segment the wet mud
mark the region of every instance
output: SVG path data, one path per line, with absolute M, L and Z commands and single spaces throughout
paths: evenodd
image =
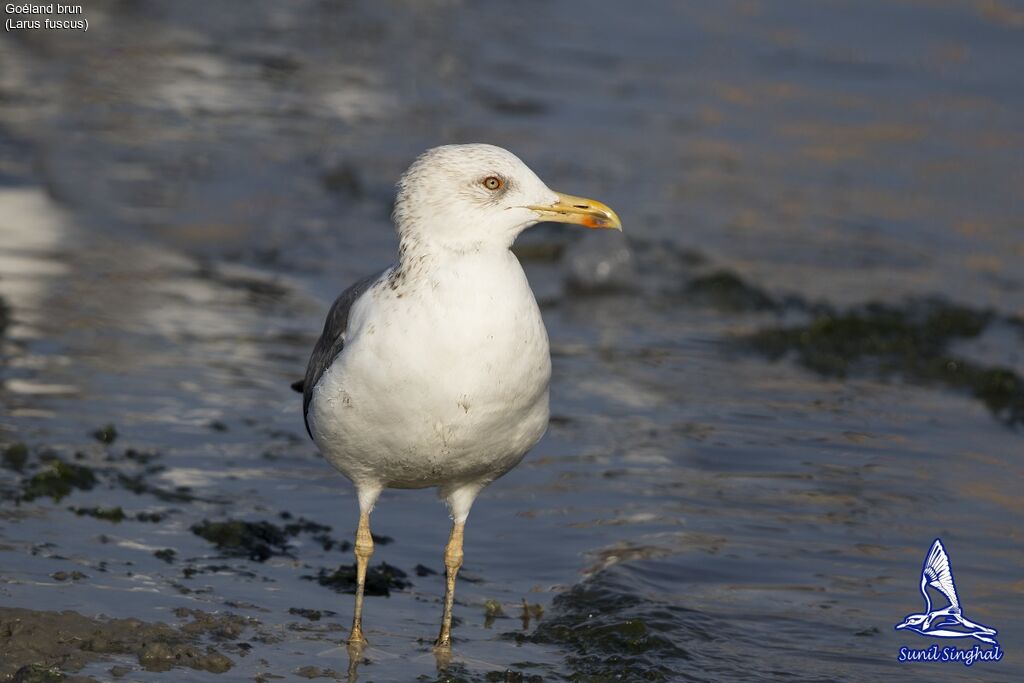
M 187 609 L 177 610 L 175 614 L 182 621 L 174 624 L 148 623 L 135 619 L 93 619 L 72 611 L 49 612 L 15 608 L 0 608 L 0 650 L 4 655 L 0 664 L 0 680 L 22 683 L 50 681 L 94 681 L 121 678 L 134 672 L 167 672 L 179 667 L 219 674 L 229 671 L 234 663 L 225 652 L 244 657 L 253 646 L 238 639 L 259 623 L 229 614 L 215 615 Z M 101 665 L 107 669 L 107 677 L 73 676 L 88 665 Z

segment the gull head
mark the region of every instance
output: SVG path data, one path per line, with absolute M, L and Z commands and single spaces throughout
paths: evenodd
M 399 181 L 394 213 L 394 221 L 402 241 L 465 250 L 491 245 L 509 246 L 523 230 L 541 221 L 572 223 L 591 228 L 609 228 L 621 230 L 619 218 L 608 206 L 595 200 L 558 193 L 548 188 L 538 176 L 516 156 L 503 148 L 484 144 L 466 144 L 436 147 L 425 152 L 412 164 Z

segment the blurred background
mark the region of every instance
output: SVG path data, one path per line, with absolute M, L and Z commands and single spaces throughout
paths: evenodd
M 417 680 L 730 681 L 1021 680 L 1024 415 L 1024 4 L 1007 0 L 886 0 L 590 3 L 579 0 L 500 2 L 114 0 L 83 5 L 89 31 L 8 30 L 0 41 L 0 622 L 23 624 L 0 632 L 0 681 L 52 667 L 98 680 Z M 551 429 L 521 466 L 484 492 L 469 521 L 452 662 L 437 664 L 429 649 L 440 618 L 446 513 L 431 491 L 385 493 L 374 517 L 376 582 L 363 622 L 372 645 L 352 667 L 343 647 L 351 612 L 350 546 L 358 513 L 351 486 L 321 459 L 303 431 L 300 398 L 288 386 L 301 376 L 331 300 L 352 281 L 392 262 L 397 244 L 389 217 L 396 178 L 421 150 L 451 142 L 489 142 L 514 151 L 554 189 L 603 199 L 623 217 L 623 237 L 537 226 L 516 247 L 544 313 L 554 353 Z M 892 627 L 921 608 L 920 565 L 935 536 L 946 542 L 967 617 L 1000 630 L 1003 662 L 897 665 L 898 650 L 934 642 Z

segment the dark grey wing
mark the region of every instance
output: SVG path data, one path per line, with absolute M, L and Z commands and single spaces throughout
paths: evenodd
M 379 278 L 386 271 L 382 270 L 357 282 L 344 291 L 335 301 L 328 313 L 322 333 L 315 346 L 307 366 L 305 377 L 302 383 L 304 421 L 308 434 L 312 437 L 308 422 L 308 412 L 313 390 L 323 374 L 344 348 L 345 338 L 350 310 L 355 303 Z

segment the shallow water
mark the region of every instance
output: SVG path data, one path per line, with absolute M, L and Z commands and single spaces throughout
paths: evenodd
M 25 470 L 0 469 L 0 605 L 181 624 L 180 607 L 252 617 L 245 633 L 205 637 L 235 662 L 229 673 L 148 672 L 129 654 L 89 664 L 80 673 L 107 680 L 115 662 L 131 668 L 126 680 L 265 680 L 313 666 L 345 681 L 351 598 L 307 578 L 351 562 L 351 555 L 301 530 L 262 562 L 223 551 L 191 530 L 204 521 L 316 522 L 337 542 L 352 537 L 357 509 L 352 490 L 307 441 L 292 381 L 300 376 L 330 300 L 349 282 L 390 262 L 397 244 L 388 220 L 393 182 L 417 152 L 443 142 L 486 141 L 511 148 L 556 189 L 602 198 L 624 217 L 625 237 L 537 228 L 519 247 L 553 341 L 553 418 L 548 435 L 522 465 L 483 493 L 469 521 L 453 659 L 441 672 L 429 648 L 439 620 L 443 579 L 414 568 L 440 570 L 448 519 L 432 492 L 386 491 L 373 516 L 373 532 L 393 538 L 373 557 L 407 573 L 411 587 L 368 598 L 365 627 L 372 644 L 358 664 L 358 680 L 849 680 L 1020 680 L 1022 430 L 952 379 L 890 368 L 894 355 L 867 355 L 835 374 L 792 353 L 764 355 L 741 341 L 759 330 L 805 325 L 814 314 L 803 307 L 698 292 L 694 279 L 726 269 L 773 302 L 797 298 L 839 311 L 875 300 L 893 305 L 940 296 L 992 317 L 978 334 L 948 339 L 942 355 L 1023 376 L 1024 242 L 1022 238 L 1024 13 L 1004 2 L 583 3 L 526 3 L 512 14 L 505 3 L 247 2 L 244 12 L 211 3 L 108 2 L 88 7 L 88 34 L 6 34 L 0 45 L 0 289 L 12 317 L 3 335 L 0 442 L 28 444 Z M 933 643 L 891 628 L 920 607 L 919 563 L 937 535 L 947 544 L 966 616 L 1000 630 L 1003 662 L 897 665 L 898 648 Z M 24 501 L 27 483 L 52 456 L 95 471 L 94 487 Z M 120 506 L 127 518 L 116 523 L 69 509 Z M 109 422 L 118 433 L 111 444 L 91 435 Z M 294 612 L 324 611 L 317 622 Z

